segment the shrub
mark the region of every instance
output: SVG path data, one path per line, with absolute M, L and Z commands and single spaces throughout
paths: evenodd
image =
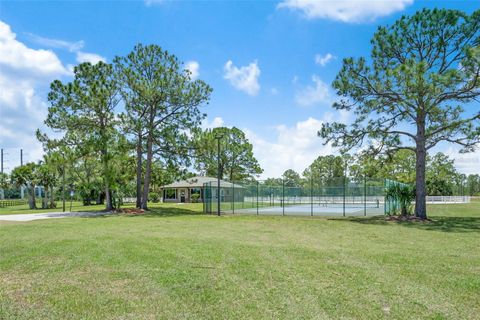
M 395 206 L 388 214 L 397 214 L 399 210 L 401 215 L 410 215 L 412 211 L 412 202 L 415 198 L 415 192 L 414 188 L 410 185 L 402 184 L 394 184 L 387 187 L 385 197 L 386 201 L 394 202 L 399 204 L 399 206 Z
M 191 202 L 193 203 L 197 203 L 199 202 L 200 194 L 192 194 L 191 197 Z
M 152 202 L 154 203 L 158 203 L 160 200 L 160 195 L 157 193 L 152 193 L 150 197 Z

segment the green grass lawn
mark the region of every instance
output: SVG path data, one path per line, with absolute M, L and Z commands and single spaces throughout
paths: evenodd
M 28 214 L 33 213 L 56 212 L 62 212 L 62 203 L 57 201 L 57 208 L 49 209 L 30 209 L 27 204 L 23 205 L 0 208 L 0 215 L 9 214 Z M 162 208 L 177 209 L 183 210 L 185 209 L 192 210 L 200 212 L 203 210 L 203 204 L 201 203 L 192 204 L 188 203 L 178 204 L 150 203 L 149 202 L 149 206 L 154 209 Z M 92 212 L 101 211 L 105 209 L 105 205 L 93 205 L 85 206 L 80 202 L 76 201 L 70 206 L 70 202 L 67 202 L 66 207 L 66 211 L 70 211 L 70 208 L 72 212 Z M 130 203 L 122 206 L 122 208 L 132 208 L 136 206 L 132 203 Z
M 462 205 L 435 205 L 428 207 L 433 223 L 404 223 L 386 222 L 382 217 L 366 218 L 330 218 L 251 216 L 207 216 L 200 213 L 201 205 L 156 205 L 150 214 L 142 216 L 117 216 L 42 220 L 25 223 L 0 222 L 0 319 L 309 319 L 313 318 L 396 319 L 420 318 L 433 319 L 479 319 L 480 310 L 480 202 Z

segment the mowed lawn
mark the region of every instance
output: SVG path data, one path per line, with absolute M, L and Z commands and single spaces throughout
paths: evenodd
M 70 218 L 32 221 L 27 223 L 0 222 L 0 319 L 322 319 L 335 318 L 376 319 L 380 318 L 395 319 L 423 318 L 430 319 L 480 319 L 480 202 L 464 205 L 436 205 L 428 207 L 433 223 L 405 223 L 385 222 L 383 217 L 354 219 L 306 217 L 208 216 L 201 214 L 199 205 L 159 205 L 149 214 L 142 216 L 112 216 L 96 218 Z

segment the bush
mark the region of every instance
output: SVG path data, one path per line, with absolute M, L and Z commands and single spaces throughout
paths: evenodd
M 401 215 L 410 215 L 412 211 L 413 205 L 412 207 L 412 202 L 415 198 L 415 192 L 414 188 L 410 185 L 402 184 L 394 184 L 387 187 L 385 197 L 386 201 L 394 202 L 399 204 L 399 206 L 394 206 L 394 209 L 386 214 L 398 214 L 399 210 Z
M 157 203 L 160 202 L 160 195 L 157 193 L 152 193 L 150 197 L 150 199 L 153 203 Z
M 191 197 L 191 202 L 194 203 L 198 203 L 200 198 L 200 194 L 192 194 Z

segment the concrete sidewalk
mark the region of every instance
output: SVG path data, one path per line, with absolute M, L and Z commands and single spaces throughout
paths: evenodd
M 107 215 L 111 213 L 105 212 L 45 212 L 47 213 L 29 214 L 10 214 L 0 215 L 0 220 L 7 221 L 30 221 L 37 220 L 54 218 L 77 217 L 87 217 Z

